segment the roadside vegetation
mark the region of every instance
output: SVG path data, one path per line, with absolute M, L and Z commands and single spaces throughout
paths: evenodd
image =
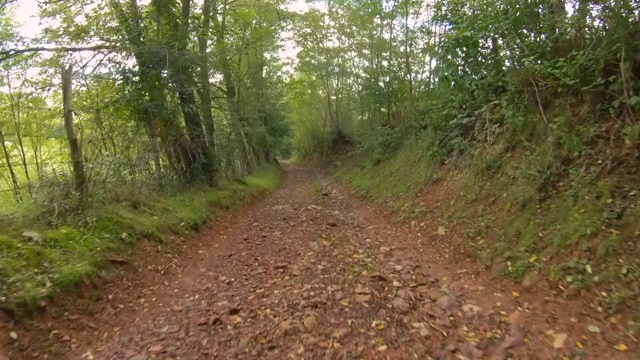
M 426 220 L 440 222 L 447 231 L 446 241 L 465 244 L 487 268 L 508 278 L 526 283 L 546 281 L 564 295 L 590 293 L 595 311 L 630 309 L 637 314 L 640 286 L 639 165 L 640 135 L 637 115 L 640 104 L 640 26 L 637 4 L 631 1 L 568 1 L 546 0 L 526 3 L 494 0 L 475 2 L 461 1 L 333 2 L 323 11 L 311 11 L 302 19 L 296 42 L 302 48 L 295 78 L 289 82 L 290 116 L 295 156 L 303 161 L 326 159 L 337 176 L 350 184 L 361 195 L 385 204 L 420 223 Z

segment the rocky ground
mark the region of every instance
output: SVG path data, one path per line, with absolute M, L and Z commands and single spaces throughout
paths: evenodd
M 639 359 L 634 339 L 623 331 L 624 319 L 611 320 L 594 314 L 580 302 L 567 300 L 533 287 L 526 288 L 491 276 L 464 254 L 452 253 L 447 235 L 438 224 L 407 224 L 353 197 L 349 191 L 315 170 L 290 167 L 281 187 L 272 195 L 220 221 L 170 253 L 150 244 L 143 245 L 137 258 L 125 264 L 120 274 L 100 286 L 99 292 L 89 286 L 80 300 L 47 304 L 43 319 L 17 323 L 6 317 L 0 327 L 0 360 L 13 359 L 475 359 Z

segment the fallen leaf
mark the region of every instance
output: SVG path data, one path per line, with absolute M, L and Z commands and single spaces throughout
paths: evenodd
M 628 351 L 628 347 L 627 345 L 623 343 L 620 343 L 616 345 L 615 344 L 614 349 L 615 349 L 619 351 L 624 352 Z
M 565 333 L 556 333 L 552 330 L 548 330 L 546 333 L 548 341 L 550 342 L 555 349 L 560 349 L 564 347 L 564 343 L 568 337 L 569 336 Z
M 309 316 L 303 320 L 303 325 L 305 329 L 309 332 L 313 331 L 318 325 L 318 322 L 315 316 Z
M 532 255 L 529 259 L 529 262 L 533 263 L 537 260 L 537 256 L 536 255 Z
M 383 321 L 378 320 L 374 320 L 371 324 L 371 327 L 374 328 L 384 329 L 386 323 Z
M 512 294 L 514 298 L 516 298 L 520 297 L 520 294 L 516 291 L 512 291 Z
M 600 331 L 600 330 L 598 326 L 592 325 L 588 325 L 588 331 L 592 333 L 598 333 L 599 335 Z
M 9 334 L 9 335 L 13 340 L 17 340 L 18 339 L 18 335 L 15 331 L 11 331 Z

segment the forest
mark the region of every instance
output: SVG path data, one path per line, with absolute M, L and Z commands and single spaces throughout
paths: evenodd
M 278 185 L 281 162 L 323 168 L 362 197 L 382 205 L 416 224 L 428 220 L 450 224 L 437 229 L 442 236 L 454 227 L 481 265 L 519 283 L 540 275 L 564 286 L 613 295 L 606 299 L 606 309 L 637 308 L 640 272 L 638 173 L 640 157 L 640 3 L 630 0 L 324 0 L 75 0 L 71 1 L 1 0 L 0 5 L 0 271 L 2 308 L 36 308 L 39 299 L 93 274 L 142 238 L 162 239 L 167 231 L 182 233 L 201 228 L 212 213 L 222 213 Z

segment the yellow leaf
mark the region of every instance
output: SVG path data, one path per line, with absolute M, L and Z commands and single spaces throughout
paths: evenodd
M 582 343 L 578 341 L 576 341 L 576 344 L 578 348 L 583 349 L 584 347 Z
M 263 337 L 259 339 L 259 343 L 264 344 L 266 343 L 266 338 Z
M 442 279 L 443 281 L 447 281 L 448 279 L 448 277 L 443 277 Z
M 529 258 L 529 262 L 533 263 L 534 262 L 537 260 L 537 256 L 535 255 L 534 255 Z
M 376 329 L 381 330 L 385 328 L 385 325 L 383 324 L 381 324 L 376 327 L 378 328 Z
M 341 301 L 342 305 L 347 306 L 349 306 L 349 302 L 347 301 L 342 301 L 342 303 Z
M 237 324 L 242 323 L 242 321 L 243 321 L 241 317 L 236 317 L 235 322 Z
M 521 296 L 520 295 L 517 291 L 512 291 L 512 293 L 513 297 L 517 298 Z
M 381 345 L 385 345 L 385 340 L 382 338 L 377 338 L 376 337 L 375 342 Z
M 624 352 L 628 351 L 628 347 L 627 345 L 623 343 L 619 343 L 619 344 L 614 346 L 614 350 L 615 349 L 619 351 Z

